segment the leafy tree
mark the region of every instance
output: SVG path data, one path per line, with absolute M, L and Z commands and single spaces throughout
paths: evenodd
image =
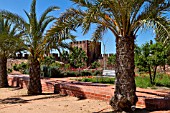
M 108 57 L 108 62 L 107 60 L 108 65 L 113 66 L 111 67 L 115 66 L 116 62 L 116 54 L 114 54 Z
M 150 83 L 153 84 L 154 84 L 155 79 L 156 75 L 157 67 L 161 65 L 165 65 L 167 60 L 167 57 L 166 50 L 162 44 L 158 42 L 154 44 L 150 43 L 151 44 L 147 43 L 141 46 L 143 47 L 139 48 L 141 47 L 136 48 L 135 53 L 136 53 L 135 56 L 135 62 L 136 66 L 140 69 L 138 70 L 141 71 L 149 72 L 150 78 Z
M 2 18 L 2 16 L 0 18 L 0 87 L 8 87 L 7 72 L 7 59 L 11 56 L 13 56 L 18 49 L 22 47 L 22 42 L 20 38 L 22 36 L 22 32 L 18 31 L 18 26 L 7 19 Z M 1 15 L 3 14 L 0 14 Z
M 69 56 L 69 62 L 72 67 L 76 68 L 80 68 L 84 66 L 87 59 L 87 55 L 86 55 L 85 51 L 82 50 L 82 48 L 75 47 L 74 46 L 73 51 Z
M 79 6 L 79 9 L 71 8 L 61 15 L 61 19 L 67 20 L 67 23 L 76 27 L 82 26 L 83 30 L 83 34 L 85 34 L 89 31 L 92 24 L 96 24 L 97 27 L 92 37 L 97 40 L 101 39 L 103 34 L 108 30 L 112 32 L 116 38 L 116 77 L 114 97 L 111 99 L 110 104 L 116 111 L 126 111 L 131 112 L 132 106 L 136 104 L 137 100 L 136 91 L 136 87 L 134 77 L 135 73 L 134 72 L 134 40 L 136 39 L 136 35 L 140 28 L 145 28 L 150 26 L 154 28 L 160 26 L 162 27 L 159 21 L 162 17 L 162 13 L 169 10 L 170 2 L 166 0 L 130 0 L 126 1 L 120 0 L 92 0 L 94 1 L 88 0 L 70 0 Z M 54 29 L 56 29 L 54 25 Z

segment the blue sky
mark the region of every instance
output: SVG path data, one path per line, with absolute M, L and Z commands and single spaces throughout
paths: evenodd
M 10 11 L 14 13 L 16 13 L 26 19 L 27 19 L 25 14 L 24 11 L 25 10 L 29 12 L 31 2 L 33 1 L 31 0 L 0 0 L 0 9 L 3 10 L 5 9 L 6 10 Z M 74 7 L 74 4 L 68 0 L 37 0 L 37 12 L 38 16 L 41 15 L 44 10 L 50 6 L 56 6 L 60 7 L 60 10 L 56 11 L 52 13 L 51 14 L 57 17 L 63 12 L 67 9 L 71 7 Z M 116 49 L 115 42 L 115 38 L 111 32 L 109 32 L 104 35 L 102 43 L 103 42 L 104 42 L 106 46 L 106 53 L 115 53 Z M 153 30 L 146 30 L 148 31 L 139 32 L 137 37 L 136 42 L 138 45 L 141 45 L 145 43 L 150 40 L 153 40 L 155 36 L 153 32 Z M 87 34 L 83 36 L 81 32 L 78 32 L 75 34 L 77 37 L 76 41 L 77 40 L 90 40 L 92 32 L 94 28 L 91 28 L 90 32 Z M 102 47 L 102 54 L 103 52 L 103 45 Z

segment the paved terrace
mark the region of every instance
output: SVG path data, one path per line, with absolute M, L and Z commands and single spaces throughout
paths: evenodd
M 98 99 L 99 100 L 109 101 L 114 94 L 114 85 L 101 84 L 97 83 L 83 82 L 74 81 L 73 78 L 43 78 L 41 80 L 43 92 L 58 93 L 61 95 L 67 95 L 74 96 L 80 98 Z M 137 107 L 149 109 L 147 110 L 170 110 L 170 90 L 157 90 L 147 89 L 137 88 L 137 92 L 136 93 L 138 97 Z M 27 75 L 9 75 L 9 85 L 13 86 L 26 87 L 27 87 L 29 79 L 29 76 Z

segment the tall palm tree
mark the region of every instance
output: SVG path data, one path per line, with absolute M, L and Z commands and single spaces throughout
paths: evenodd
M 105 32 L 109 30 L 113 33 L 116 38 L 116 75 L 115 90 L 114 95 L 109 104 L 117 111 L 131 111 L 133 107 L 137 102 L 136 87 L 134 77 L 135 73 L 134 72 L 135 65 L 134 64 L 134 40 L 136 39 L 136 35 L 140 28 L 146 27 L 155 24 L 151 27 L 155 27 L 160 24 L 158 19 L 163 17 L 162 12 L 170 10 L 170 4 L 169 0 L 92 0 L 70 0 L 74 3 L 78 5 L 78 9 L 71 8 L 67 10 L 68 11 L 59 18 L 67 20 L 68 18 L 67 22 L 71 25 L 73 25 L 77 27 L 82 26 L 84 35 L 89 31 L 91 24 L 96 24 L 97 26 L 92 38 L 96 39 L 100 39 Z
M 22 40 L 20 39 L 23 34 L 23 32 L 22 31 L 18 31 L 18 25 L 15 24 L 11 22 L 7 19 L 2 19 L 4 18 L 0 17 L 0 87 L 8 87 L 7 70 L 7 58 L 8 58 L 14 54 L 15 54 L 16 51 L 22 47 L 23 47 Z
M 7 11 L 3 11 L 4 17 L 8 18 L 16 22 L 17 23 L 19 22 L 21 26 L 24 30 L 24 32 L 26 35 L 27 36 L 23 37 L 24 41 L 27 46 L 26 50 L 30 53 L 29 57 L 30 67 L 29 73 L 30 75 L 30 79 L 28 87 L 28 95 L 34 95 L 41 94 L 42 92 L 42 88 L 40 78 L 40 60 L 43 56 L 47 50 L 48 48 L 47 44 L 48 46 L 49 37 L 45 37 L 45 33 L 46 29 L 50 22 L 54 21 L 56 18 L 52 16 L 49 16 L 48 14 L 53 11 L 59 9 L 58 7 L 54 6 L 47 8 L 41 15 L 39 20 L 37 19 L 36 8 L 36 0 L 32 0 L 31 9 L 30 7 L 30 12 L 24 11 L 28 19 L 28 22 L 21 17 L 16 14 L 13 14 Z

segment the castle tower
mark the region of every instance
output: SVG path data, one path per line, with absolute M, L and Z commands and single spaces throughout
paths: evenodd
M 70 45 L 71 47 L 75 47 L 82 48 L 82 50 L 84 50 L 87 55 L 88 59 L 86 63 L 88 67 L 89 66 L 90 66 L 91 63 L 95 61 L 100 57 L 101 53 L 101 42 L 97 42 L 85 40 L 86 41 L 81 41 L 71 42 Z

